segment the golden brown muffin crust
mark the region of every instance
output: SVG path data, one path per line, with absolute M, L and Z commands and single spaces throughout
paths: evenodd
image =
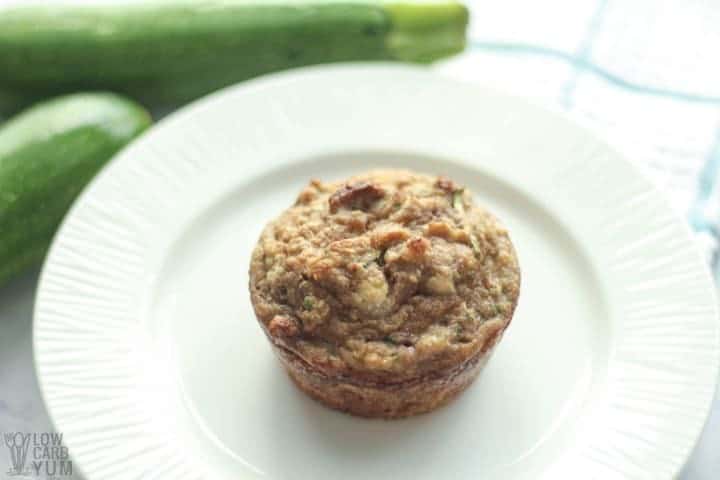
M 313 180 L 300 194 L 295 204 L 265 228 L 254 251 L 250 271 L 251 298 L 258 318 L 274 344 L 328 377 L 346 377 L 355 382 L 390 384 L 401 383 L 451 369 L 488 349 L 509 323 L 519 295 L 520 275 L 515 252 L 504 227 L 490 213 L 475 205 L 470 192 L 446 178 L 396 170 L 383 170 L 356 176 L 345 182 L 327 183 Z

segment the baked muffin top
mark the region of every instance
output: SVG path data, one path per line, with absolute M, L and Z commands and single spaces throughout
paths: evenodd
M 295 204 L 264 228 L 252 257 L 250 271 L 251 298 L 258 319 L 274 344 L 296 355 L 314 369 L 328 376 L 346 376 L 359 382 L 398 383 L 449 371 L 491 347 L 510 321 L 519 296 L 520 274 L 517 259 L 506 229 L 492 215 L 474 203 L 470 192 L 444 176 L 433 176 L 398 170 L 379 170 L 352 177 L 346 181 L 326 183 L 314 179 L 300 193 Z

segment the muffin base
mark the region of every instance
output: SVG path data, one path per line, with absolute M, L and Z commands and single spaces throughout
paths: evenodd
M 363 417 L 392 419 L 406 417 L 426 413 L 449 403 L 458 396 L 476 379 L 495 348 L 488 348 L 452 370 L 400 383 L 391 384 L 375 383 L 357 383 L 344 378 L 333 378 L 325 375 L 308 365 L 293 353 L 277 346 L 275 350 L 283 366 L 296 386 L 312 398 L 333 409 Z

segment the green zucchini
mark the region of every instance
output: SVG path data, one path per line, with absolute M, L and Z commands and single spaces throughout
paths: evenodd
M 112 156 L 151 124 L 150 116 L 144 109 L 135 103 L 117 95 L 108 93 L 90 93 L 69 95 L 46 101 L 19 114 L 0 126 L 0 285 L 15 275 L 41 262 L 59 224 L 75 198 L 98 171 Z
M 343 2 L 323 0 L 249 2 L 245 0 L 175 0 L 155 3 L 137 2 L 120 6 L 106 5 L 23 6 L 4 9 L 0 16 L 0 109 L 7 111 L 42 97 L 68 92 L 99 89 L 124 93 L 151 107 L 171 107 L 191 100 L 221 87 L 265 73 L 304 65 L 342 61 L 381 60 L 428 61 L 463 50 L 468 13 L 463 4 L 444 0 L 390 3 L 366 0 Z

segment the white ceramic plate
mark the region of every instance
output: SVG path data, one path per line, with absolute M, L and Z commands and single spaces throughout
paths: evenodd
M 217 93 L 169 117 L 117 157 L 83 194 L 64 223 L 46 262 L 36 303 L 34 343 L 38 376 L 50 414 L 82 472 L 91 480 L 137 479 L 380 479 L 643 478 L 670 478 L 683 464 L 700 433 L 712 397 L 718 365 L 718 323 L 713 288 L 688 231 L 656 190 L 610 147 L 567 120 L 517 99 L 442 78 L 421 69 L 383 65 L 319 67 L 267 77 Z M 247 289 L 249 255 L 263 224 L 291 204 L 300 188 L 312 177 L 335 178 L 382 165 L 446 174 L 464 183 L 509 226 L 523 269 L 523 290 L 514 321 L 480 379 L 457 402 L 435 413 L 407 420 L 387 422 L 358 419 L 323 408 L 295 390 L 277 364 L 253 316 Z

